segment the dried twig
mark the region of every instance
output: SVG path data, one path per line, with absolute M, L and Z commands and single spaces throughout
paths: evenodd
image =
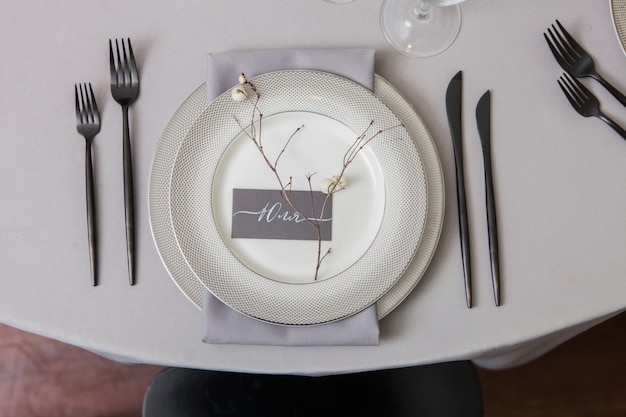
M 375 122 L 371 121 L 367 128 L 360 134 L 347 150 L 343 157 L 343 163 L 340 173 L 324 183 L 322 190 L 326 195 L 322 203 L 318 217 L 315 205 L 312 178 L 315 174 L 307 174 L 306 177 L 311 195 L 311 208 L 313 217 L 308 216 L 298 207 L 294 204 L 290 196 L 293 178 L 289 176 L 289 181 L 285 183 L 278 171 L 278 164 L 288 146 L 304 126 L 297 127 L 288 138 L 274 161 L 270 161 L 264 150 L 262 142 L 262 129 L 263 115 L 258 105 L 260 94 L 255 85 L 248 80 L 242 72 L 239 78 L 240 84 L 232 90 L 233 100 L 250 102 L 252 109 L 250 125 L 247 129 L 236 117 L 235 119 L 242 130 L 251 140 L 259 151 L 265 162 L 277 180 L 283 197 L 289 206 L 312 226 L 316 229 L 317 239 L 317 259 L 315 269 L 314 280 L 318 279 L 320 267 L 323 261 L 331 252 L 331 247 L 322 255 L 322 220 L 331 195 L 344 189 L 346 185 L 345 176 L 345 171 L 363 149 L 374 139 L 386 131 L 403 125 L 400 124 L 383 130 L 379 130 L 370 136 L 366 136 Z

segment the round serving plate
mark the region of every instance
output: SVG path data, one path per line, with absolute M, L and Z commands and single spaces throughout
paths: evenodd
M 253 107 L 248 101 L 234 101 L 229 90 L 213 101 L 190 129 L 178 152 L 172 174 L 170 189 L 170 210 L 175 233 L 181 252 L 196 275 L 214 295 L 232 308 L 257 319 L 279 324 L 306 325 L 326 323 L 350 316 L 374 303 L 395 284 L 410 263 L 420 242 L 426 217 L 427 193 L 424 173 L 420 157 L 408 132 L 394 114 L 370 91 L 355 82 L 329 73 L 301 70 L 273 72 L 255 77 L 252 81 L 260 93 L 260 99 L 256 105 L 266 118 L 287 112 L 302 112 L 318 114 L 337 120 L 352 130 L 352 142 L 363 133 L 373 121 L 376 138 L 364 145 L 374 153 L 384 179 L 384 216 L 373 242 L 354 264 L 330 278 L 295 284 L 265 276 L 250 268 L 231 252 L 218 230 L 212 200 L 216 169 L 233 140 L 242 133 L 242 121 L 250 119 Z M 314 139 L 295 159 L 294 166 L 320 163 L 322 172 L 331 169 L 323 164 L 323 156 L 315 157 L 317 143 Z M 248 166 L 241 166 L 247 179 L 264 189 L 272 184 L 271 172 Z M 278 138 L 275 156 L 265 155 L 273 161 L 280 152 L 286 139 Z M 293 181 L 315 171 L 305 170 L 301 174 L 289 173 Z M 306 253 L 313 253 L 317 242 L 307 242 Z M 333 219 L 335 223 L 352 221 L 351 216 Z M 349 186 L 345 195 L 335 194 L 336 199 L 345 200 L 350 191 Z M 284 239 L 281 245 L 286 251 L 293 243 Z M 271 138 L 263 141 L 264 150 L 271 148 Z M 366 207 L 353 205 L 352 210 L 370 210 Z M 332 258 L 343 256 L 333 247 Z M 296 183 L 288 188 L 307 190 Z M 268 264 L 282 261 L 275 257 L 268 260 Z M 268 173 L 266 182 L 260 179 L 263 173 Z M 340 153 L 340 159 L 348 149 Z
M 181 105 L 168 124 L 157 145 L 150 174 L 149 195 L 150 222 L 155 243 L 165 267 L 174 281 L 191 302 L 200 308 L 205 287 L 187 263 L 178 245 L 171 218 L 170 207 L 170 181 L 178 151 L 194 125 L 208 108 L 205 85 L 201 84 Z M 443 222 L 444 202 L 443 176 L 439 159 L 434 143 L 426 127 L 409 102 L 389 82 L 375 74 L 374 94 L 383 103 L 401 120 L 412 137 L 422 162 L 428 192 L 426 218 L 418 247 L 412 260 L 406 271 L 389 290 L 384 293 L 376 302 L 379 319 L 383 318 L 396 308 L 420 281 L 436 249 Z
M 283 184 L 289 183 L 289 192 L 294 208 L 290 206 L 281 194 L 278 180 L 246 132 L 238 135 L 225 150 L 214 173 L 212 203 L 214 221 L 222 240 L 237 259 L 254 272 L 267 278 L 293 284 L 324 280 L 341 273 L 356 263 L 372 244 L 383 222 L 385 207 L 385 184 L 381 168 L 371 147 L 364 147 L 342 175 L 347 181 L 347 188 L 328 196 L 320 191 L 322 183 L 339 174 L 343 166 L 343 158 L 355 142 L 355 133 L 341 122 L 317 113 L 287 111 L 262 118 L 262 141 L 264 154 L 273 162 L 280 155 L 277 167 Z M 320 227 L 327 228 L 329 236 L 318 245 L 317 226 L 319 220 Z M 318 199 L 314 213 L 310 213 L 311 199 L 316 190 Z M 295 231 L 289 240 L 279 239 L 287 229 Z M 318 248 L 320 256 L 331 250 L 317 269 Z M 233 190 L 238 190 L 240 196 L 235 209 Z M 298 202 L 294 190 L 300 190 Z M 315 225 L 309 224 L 305 218 L 312 220 Z M 285 148 L 286 140 L 292 138 Z M 197 171 L 190 170 L 192 176 Z M 264 190 L 262 194 L 254 190 Z
M 626 0 L 609 0 L 610 7 L 612 18 L 613 23 L 616 34 L 621 46 L 624 53 L 626 53 Z

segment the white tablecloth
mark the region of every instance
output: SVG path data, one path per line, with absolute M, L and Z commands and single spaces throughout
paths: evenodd
M 595 56 L 598 69 L 619 88 L 626 92 L 626 60 L 613 29 L 608 1 L 554 0 L 543 2 L 468 0 L 462 4 L 463 25 L 456 43 L 440 56 L 417 60 L 400 55 L 387 45 L 378 25 L 380 1 L 362 0 L 339 6 L 319 0 L 252 0 L 155 2 L 145 0 L 98 2 L 26 0 L 8 5 L 0 16 L 0 57 L 0 136 L 3 146 L 0 155 L 0 322 L 79 346 L 127 362 L 264 373 L 331 374 L 473 358 L 482 366 L 502 368 L 528 361 L 578 333 L 626 308 L 626 191 L 626 143 L 599 120 L 582 118 L 569 107 L 555 81 L 562 72 L 545 45 L 542 33 L 557 17 Z M 403 304 L 381 322 L 381 345 L 376 347 L 323 347 L 307 348 L 208 345 L 201 342 L 201 313 L 176 287 L 162 264 L 152 240 L 148 218 L 147 185 L 152 155 L 161 132 L 183 99 L 204 81 L 207 52 L 280 47 L 375 47 L 377 72 L 394 84 L 413 103 L 434 137 L 442 162 L 446 184 L 446 218 L 438 250 L 422 282 Z M 138 247 L 137 285 L 129 288 L 126 268 L 121 158 L 121 111 L 109 93 L 108 38 L 131 37 L 141 72 L 141 96 L 131 109 L 136 191 Z M 474 279 L 474 308 L 465 307 L 458 234 L 453 155 L 444 104 L 447 82 L 461 68 L 464 72 L 464 118 L 466 170 Z M 100 286 L 91 287 L 87 249 L 84 195 L 84 141 L 75 130 L 73 84 L 85 81 L 93 82 L 103 121 L 94 150 L 101 266 Z M 501 249 L 503 305 L 495 308 L 492 297 L 485 217 L 482 157 L 473 113 L 478 99 L 488 89 L 492 90 L 494 167 Z M 626 126 L 626 110 L 595 83 L 585 80 L 602 100 L 604 110 Z

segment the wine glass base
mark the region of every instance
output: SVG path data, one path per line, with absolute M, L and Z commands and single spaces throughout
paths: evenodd
M 421 19 L 417 12 L 417 0 L 385 0 L 382 6 L 380 16 L 380 22 L 383 33 L 390 45 L 403 54 L 415 57 L 430 57 L 445 51 L 455 40 L 460 30 L 461 24 L 461 13 L 458 5 L 436 7 L 432 6 L 427 19 Z

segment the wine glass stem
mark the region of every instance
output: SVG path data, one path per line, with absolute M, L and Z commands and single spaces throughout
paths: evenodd
M 415 13 L 419 21 L 425 21 L 429 19 L 430 18 L 431 10 L 431 2 L 428 0 L 420 0 L 418 5 L 415 10 Z

